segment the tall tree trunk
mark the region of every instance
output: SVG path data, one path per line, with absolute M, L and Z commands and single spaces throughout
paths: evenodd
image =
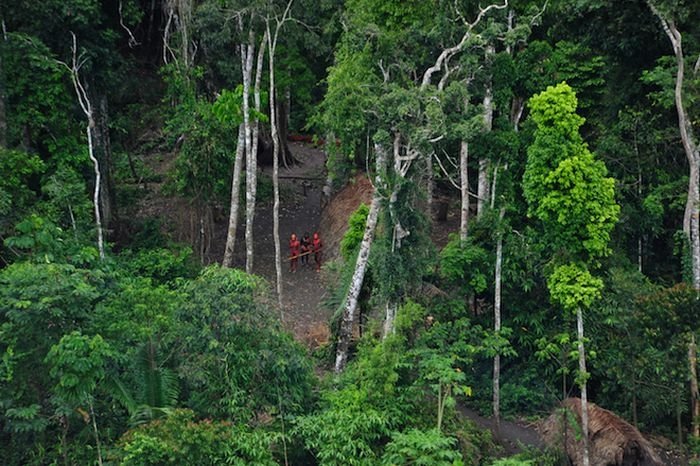
M 165 0 L 162 5 L 164 14 L 167 18 L 163 33 L 163 60 L 166 65 L 169 61 L 169 57 L 176 63 L 180 71 L 183 72 L 192 66 L 194 52 L 191 49 L 191 44 L 189 27 L 192 20 L 192 0 Z M 178 34 L 180 39 L 179 47 L 176 52 L 170 47 L 171 27 Z
M 684 54 L 682 46 L 682 36 L 674 21 L 664 17 L 652 2 L 648 0 L 647 3 L 652 11 L 659 19 L 664 30 L 671 42 L 676 60 L 677 70 L 675 81 L 674 95 L 680 133 L 683 146 L 689 165 L 689 177 L 688 192 L 685 210 L 683 229 L 688 239 L 691 251 L 692 277 L 693 288 L 700 293 L 700 147 L 697 139 L 693 132 L 692 121 L 688 115 L 683 102 L 683 88 L 685 75 L 684 60 Z
M 3 30 L 3 34 L 2 43 L 0 43 L 0 148 L 7 148 L 7 127 L 6 106 L 5 101 L 6 97 L 5 90 L 5 81 L 3 63 L 3 57 L 4 51 L 2 50 L 5 46 L 6 40 L 4 36 L 4 21 L 2 22 Z
M 433 166 L 432 162 L 433 156 L 433 152 L 428 151 L 424 158 L 426 165 L 426 187 L 427 203 L 426 208 L 429 220 L 432 219 L 433 211 L 434 199 L 434 185 L 435 187 L 433 172 Z
M 489 173 L 490 163 L 488 159 L 483 158 L 478 161 L 477 203 L 477 208 L 476 217 L 478 218 L 485 212 L 485 208 L 488 204 L 490 183 L 489 182 Z
M 684 54 L 682 46 L 682 36 L 674 21 L 664 17 L 651 1 L 647 1 L 651 10 L 659 19 L 673 47 L 677 68 L 674 91 L 674 96 L 678 119 L 679 129 L 683 146 L 689 165 L 689 173 L 688 192 L 684 216 L 683 230 L 687 237 L 690 248 L 693 287 L 700 297 L 700 148 L 693 132 L 692 121 L 688 115 L 683 102 L 683 88 L 685 75 L 684 60 Z M 689 350 L 689 362 L 691 366 L 691 411 L 693 415 L 693 436 L 698 439 L 700 434 L 697 417 L 700 412 L 700 400 L 698 396 L 696 362 L 695 338 L 693 337 Z
M 346 367 L 350 341 L 359 297 L 368 263 L 369 256 L 376 228 L 381 201 L 380 187 L 386 170 L 386 157 L 385 148 L 375 143 L 375 152 L 377 172 L 375 186 L 363 236 L 348 293 L 345 300 L 345 304 L 339 334 L 335 364 L 335 372 L 339 373 Z
M 469 193 L 468 166 L 468 157 L 469 149 L 467 140 L 462 140 L 460 144 L 460 184 L 461 198 L 460 221 L 460 239 L 463 243 L 466 242 L 468 236 L 469 218 L 469 208 L 470 204 Z
M 483 214 L 490 196 L 490 182 L 489 178 L 490 164 L 489 159 L 483 158 L 479 160 L 477 204 L 477 218 Z M 483 100 L 484 133 L 492 131 L 494 110 L 493 97 L 493 87 L 490 76 L 485 89 Z M 486 46 L 485 55 L 487 66 L 489 66 L 495 51 L 494 45 L 490 44 Z
M 583 442 L 583 466 L 589 466 L 590 462 L 589 447 L 588 405 L 587 396 L 587 383 L 585 379 L 587 374 L 586 367 L 585 349 L 584 342 L 584 332 L 583 315 L 580 306 L 577 310 L 577 329 L 578 341 L 579 365 L 579 370 L 582 381 L 580 384 L 581 400 L 581 418 Z
M 271 135 L 273 146 L 273 236 L 275 251 L 276 286 L 277 290 L 278 303 L 280 308 L 281 317 L 283 320 L 283 289 L 281 255 L 281 249 L 279 233 L 279 209 L 280 205 L 279 192 L 279 167 L 280 145 L 278 130 L 278 125 L 276 107 L 275 59 L 276 46 L 279 28 L 272 38 L 268 21 L 266 24 L 266 32 L 268 40 L 269 56 L 269 97 L 270 115 Z
M 385 318 L 383 327 L 382 332 L 382 338 L 385 339 L 389 336 L 394 332 L 394 327 L 395 319 L 397 314 L 398 306 L 396 302 L 391 300 L 386 303 L 385 314 Z
M 93 152 L 93 146 L 92 129 L 94 126 L 94 120 L 92 116 L 92 111 L 88 117 L 89 121 L 86 131 L 88 140 L 89 157 L 93 164 L 95 176 L 95 185 L 93 193 L 93 203 L 97 233 L 98 251 L 101 259 L 105 259 L 103 231 L 100 208 L 101 175 L 99 163 Z
M 239 208 L 241 171 L 243 163 L 243 157 L 245 150 L 245 129 L 243 124 L 239 125 L 237 146 L 233 170 L 232 186 L 230 200 L 229 218 L 226 243 L 224 257 L 222 263 L 223 267 L 232 267 L 234 254 L 238 220 Z
M 398 199 L 398 187 L 399 183 L 395 182 L 389 198 L 389 218 L 392 225 L 392 231 L 391 254 L 396 254 L 397 249 L 401 249 L 401 241 L 405 235 L 396 211 L 396 203 Z M 394 323 L 398 307 L 398 305 L 391 297 L 386 305 L 385 319 L 383 329 L 383 338 L 387 337 L 394 332 Z M 401 133 L 396 131 L 393 143 L 393 162 L 395 175 L 400 176 L 402 172 L 401 167 Z
M 692 425 L 692 435 L 696 438 L 700 437 L 700 395 L 698 387 L 697 364 L 697 347 L 694 333 L 691 333 L 691 339 L 688 348 L 688 356 L 690 379 L 691 403 Z
M 246 273 L 252 273 L 253 262 L 253 221 L 255 204 L 255 200 L 252 185 L 252 180 L 255 176 L 253 172 L 255 163 L 253 162 L 252 145 L 252 133 L 250 115 L 250 102 L 249 98 L 251 86 L 253 63 L 255 44 L 253 31 L 251 30 L 249 34 L 249 41 L 248 45 L 242 45 L 243 77 L 243 110 L 245 137 L 246 159 L 246 227 L 245 231 L 246 253 Z
M 700 153 L 696 150 L 693 158 L 694 160 L 690 167 L 690 175 L 688 193 L 688 200 L 686 204 L 686 217 L 689 218 L 688 224 L 692 269 L 692 284 L 694 289 L 700 294 Z
M 72 40 L 72 63 L 70 67 L 66 63 L 58 62 L 70 70 L 72 81 L 80 107 L 88 120 L 86 131 L 88 142 L 88 154 L 93 166 L 95 174 L 95 185 L 93 193 L 93 203 L 97 233 L 97 242 L 100 259 L 104 260 L 105 256 L 102 222 L 100 207 L 101 173 L 99 162 L 94 153 L 93 132 L 95 128 L 95 118 L 93 106 L 79 76 L 80 64 L 78 60 L 77 49 L 77 39 L 74 33 L 71 32 Z
M 494 301 L 494 332 L 498 335 L 501 330 L 501 301 L 502 259 L 503 233 L 501 230 L 498 234 L 496 249 L 495 278 Z M 500 435 L 500 354 L 496 353 L 494 357 L 493 362 L 493 414 L 495 422 L 497 435 Z M 505 207 L 501 207 L 499 217 L 499 229 L 505 214 Z
M 460 239 L 463 243 L 466 242 L 468 236 L 470 200 L 468 171 L 469 151 L 468 141 L 464 138 L 460 144 L 460 186 L 461 198 L 460 221 Z M 464 113 L 466 117 L 469 104 L 469 98 L 464 98 Z
M 111 141 L 109 131 L 109 123 L 107 99 L 105 95 L 99 97 L 99 110 L 96 114 L 94 132 L 94 140 L 96 149 L 96 157 L 99 161 L 100 166 L 102 170 L 102 185 L 100 193 L 100 202 L 102 217 L 102 223 L 104 228 L 109 229 L 116 217 L 115 191 L 114 180 L 112 173 L 112 162 Z
M 253 231 L 257 193 L 257 154 L 259 135 L 259 118 L 255 115 L 250 132 L 251 145 L 247 146 L 248 152 L 247 160 L 246 193 L 246 272 L 252 274 L 254 262 L 254 229 Z M 254 96 L 254 107 L 256 115 L 260 113 L 261 107 L 260 89 L 265 47 L 267 40 L 265 34 L 260 44 L 257 58 L 255 78 L 253 90 Z M 249 50 L 250 51 L 254 50 L 254 38 L 251 32 Z
M 90 413 L 90 417 L 92 422 L 93 432 L 95 440 L 97 456 L 98 464 L 99 466 L 103 466 L 103 461 L 102 457 L 101 446 L 96 418 L 94 410 L 93 401 L 90 399 L 88 402 Z
M 286 115 L 288 111 L 286 107 L 286 101 L 282 100 L 277 100 L 276 102 L 278 129 L 278 138 L 280 146 L 280 155 L 281 155 L 284 167 L 288 169 L 290 164 L 296 163 L 296 161 L 292 154 L 287 141 L 289 130 Z

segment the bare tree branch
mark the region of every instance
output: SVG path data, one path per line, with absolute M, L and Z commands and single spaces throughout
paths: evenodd
M 95 188 L 93 194 L 93 202 L 98 240 L 98 250 L 101 260 L 105 258 L 103 233 L 99 200 L 101 185 L 101 174 L 99 162 L 94 155 L 92 136 L 92 131 L 95 126 L 93 109 L 88 94 L 79 77 L 79 70 L 85 62 L 83 54 L 78 54 L 77 49 L 77 38 L 71 30 L 72 42 L 72 61 L 70 66 L 61 60 L 56 62 L 67 68 L 71 74 L 71 79 L 81 108 L 88 120 L 86 131 L 88 142 L 88 152 L 90 160 L 92 161 L 95 174 Z
M 133 34 L 129 28 L 125 24 L 123 20 L 122 9 L 122 2 L 123 1 L 119 0 L 118 10 L 119 14 L 119 21 L 122 28 L 129 34 L 128 44 L 130 48 L 134 48 L 136 46 L 141 45 L 135 38 Z
M 455 182 L 453 177 L 448 173 L 439 157 L 433 152 L 432 156 L 437 160 L 438 164 L 442 171 L 444 175 L 445 175 L 452 186 L 458 190 L 462 189 L 461 188 L 461 183 L 459 184 Z
M 467 23 L 467 29 L 459 43 L 456 45 L 443 50 L 436 60 L 435 64 L 427 69 L 424 74 L 421 85 L 421 90 L 426 88 L 430 83 L 433 74 L 441 69 L 445 60 L 462 50 L 471 35 L 473 28 L 477 26 L 486 13 L 493 9 L 505 9 L 508 5 L 508 0 L 504 0 L 503 5 L 492 4 L 484 8 L 479 7 L 479 12 L 475 20 L 471 23 Z

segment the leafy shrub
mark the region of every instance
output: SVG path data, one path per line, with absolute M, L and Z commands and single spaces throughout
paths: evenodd
M 351 262 L 358 249 L 363 237 L 367 219 L 369 212 L 369 207 L 365 204 L 361 204 L 352 214 L 348 220 L 348 228 L 341 241 L 340 246 L 340 250 L 343 258 L 347 263 Z
M 276 316 L 264 302 L 264 285 L 260 279 L 238 270 L 212 266 L 203 270 L 199 277 L 183 284 L 181 290 L 185 296 L 185 301 L 176 314 L 180 361 L 178 371 L 188 388 L 190 406 L 199 414 L 218 417 L 249 419 L 255 412 L 274 409 L 280 409 L 287 413 L 300 411 L 307 403 L 313 378 L 309 361 L 300 345 L 276 327 Z
M 440 270 L 442 278 L 451 286 L 455 288 L 462 294 L 470 294 L 483 292 L 487 288 L 490 275 L 490 268 L 487 252 L 481 247 L 474 244 L 469 240 L 463 244 L 458 236 L 453 235 L 448 243 L 440 253 Z
M 172 250 L 163 248 L 151 249 L 146 249 L 138 251 L 126 250 L 121 253 L 119 257 L 120 262 L 128 273 L 138 276 L 151 278 L 157 283 L 161 284 L 172 283 L 178 278 L 194 278 L 197 274 L 198 268 L 192 256 L 192 250 L 188 247 L 183 247 L 176 250 Z
M 385 413 L 372 407 L 367 401 L 367 393 L 363 390 L 352 386 L 336 392 L 327 392 L 325 396 L 326 409 L 314 414 L 296 418 L 293 434 L 302 438 L 305 447 L 313 452 L 320 466 L 366 466 L 375 465 L 378 458 L 377 452 L 381 443 L 389 434 L 389 422 Z
M 461 453 L 455 449 L 456 439 L 444 435 L 436 429 L 425 430 L 411 429 L 403 433 L 398 432 L 393 434 L 391 440 L 387 445 L 380 464 L 387 466 L 413 465 L 438 466 L 460 466 L 464 464 Z
M 495 461 L 490 466 L 534 466 L 535 463 L 531 460 L 523 460 L 516 457 L 512 457 L 508 458 L 502 458 Z
M 227 422 L 204 420 L 197 421 L 191 410 L 176 410 L 172 415 L 163 420 L 155 421 L 127 432 L 120 440 L 114 459 L 124 466 L 177 465 L 212 465 L 229 464 L 241 466 L 253 464 L 263 466 L 276 466 L 270 447 L 272 437 L 268 434 L 258 431 L 252 431 L 244 426 L 235 426 Z

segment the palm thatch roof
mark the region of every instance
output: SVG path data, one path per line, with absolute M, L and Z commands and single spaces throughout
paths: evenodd
M 596 466 L 659 466 L 663 464 L 651 445 L 636 428 L 615 414 L 592 403 L 588 403 L 588 417 L 590 464 Z M 540 429 L 544 441 L 552 447 L 563 449 L 575 466 L 581 466 L 583 462 L 583 447 L 581 423 L 581 400 L 577 398 L 567 398 L 562 404 L 561 408 L 554 411 L 543 423 Z

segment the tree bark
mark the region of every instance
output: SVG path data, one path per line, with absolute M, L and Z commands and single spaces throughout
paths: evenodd
M 502 301 L 501 296 L 502 286 L 501 288 L 502 272 L 502 255 L 503 233 L 499 231 L 496 248 L 495 278 L 494 301 L 494 331 L 497 335 L 501 330 L 501 307 Z M 495 422 L 497 435 L 500 435 L 500 354 L 497 353 L 494 357 L 493 362 L 493 414 Z M 502 223 L 505 213 L 505 207 L 502 207 L 499 215 L 500 223 Z
M 585 379 L 587 375 L 584 340 L 584 334 L 583 315 L 580 306 L 577 310 L 577 330 L 578 340 L 579 368 L 580 376 L 582 380 L 580 384 L 581 398 L 581 418 L 583 442 L 583 466 L 589 466 L 590 462 L 589 447 L 588 409 L 587 392 L 587 383 Z
M 697 348 L 695 335 L 691 333 L 691 340 L 688 347 L 688 356 L 690 379 L 691 403 L 692 425 L 692 433 L 693 437 L 698 438 L 700 437 L 700 395 L 698 387 L 697 366 Z
M 469 149 L 467 140 L 462 140 L 460 146 L 460 184 L 461 198 L 460 221 L 460 239 L 463 243 L 466 242 L 468 236 L 469 218 L 469 209 L 470 205 L 469 192 L 468 167 L 468 157 Z
M 95 146 L 97 149 L 96 156 L 102 169 L 102 176 L 103 180 L 100 195 L 100 203 L 102 215 L 102 223 L 104 228 L 109 229 L 117 216 L 116 211 L 114 179 L 112 173 L 112 162 L 111 141 L 109 131 L 108 108 L 106 96 L 102 95 L 99 99 L 99 110 L 96 114 L 95 120 L 94 135 Z
M 345 300 L 345 305 L 340 328 L 335 363 L 335 372 L 339 373 L 344 369 L 347 363 L 348 353 L 358 300 L 368 263 L 369 256 L 375 233 L 381 201 L 380 187 L 382 182 L 382 177 L 386 169 L 386 157 L 385 150 L 380 144 L 375 144 L 375 152 L 377 172 L 374 191 L 364 233 L 347 296 Z
M 254 263 L 254 222 L 257 193 L 257 154 L 259 130 L 259 118 L 255 116 L 249 131 L 250 135 L 251 144 L 246 146 L 247 150 L 246 197 L 246 272 L 252 275 Z M 256 114 L 260 113 L 261 107 L 260 88 L 264 54 L 267 39 L 265 34 L 259 48 L 256 65 L 255 79 L 253 88 L 254 96 L 254 107 Z M 254 37 L 251 29 L 249 48 L 249 57 L 252 57 L 255 46 Z
M 394 332 L 394 325 L 398 307 L 396 301 L 389 301 L 386 305 L 385 313 L 385 317 L 382 336 L 384 340 L 385 339 Z
M 77 39 L 74 33 L 71 32 L 72 40 L 72 63 L 70 67 L 67 64 L 60 62 L 70 70 L 72 81 L 80 107 L 88 120 L 86 131 L 88 142 L 88 154 L 93 165 L 95 176 L 95 185 L 93 193 L 93 204 L 97 234 L 97 241 L 99 256 L 102 261 L 105 257 L 102 221 L 100 207 L 101 173 L 99 162 L 94 154 L 93 133 L 95 126 L 94 110 L 88 95 L 80 79 L 79 72 L 81 65 L 77 52 Z
M 279 167 L 280 145 L 278 130 L 278 125 L 276 107 L 276 91 L 274 62 L 279 29 L 279 24 L 274 37 L 270 36 L 269 21 L 266 24 L 266 32 L 268 40 L 269 56 L 269 99 L 270 115 L 271 135 L 273 146 L 273 236 L 275 251 L 276 286 L 277 290 L 278 303 L 280 308 L 281 320 L 283 320 L 283 292 L 280 235 L 279 234 L 279 209 L 280 205 L 279 192 Z
M 489 177 L 490 163 L 488 159 L 482 158 L 479 162 L 477 202 L 477 218 L 483 214 L 490 196 L 490 182 Z M 493 86 L 489 76 L 485 91 L 483 102 L 484 132 L 488 133 L 492 130 L 493 122 Z M 491 59 L 495 52 L 494 45 L 488 44 L 485 52 L 487 64 Z
M 5 99 L 6 99 L 5 88 L 5 82 L 3 68 L 3 51 L 0 49 L 0 148 L 7 148 L 7 123 Z M 3 42 L 0 46 L 0 48 L 4 48 L 6 40 L 3 38 Z
M 432 165 L 433 153 L 428 151 L 424 157 L 426 165 L 426 194 L 427 198 L 426 207 L 427 215 L 428 219 L 432 219 L 433 212 L 434 198 L 434 185 L 435 187 L 433 172 L 433 163 Z
M 688 115 L 683 102 L 683 87 L 685 74 L 684 63 L 684 54 L 682 46 L 682 36 L 673 20 L 665 18 L 652 2 L 648 0 L 647 3 L 652 11 L 659 19 L 665 32 L 671 42 L 676 60 L 677 70 L 675 81 L 674 96 L 678 119 L 679 128 L 682 142 L 689 165 L 689 176 L 688 193 L 684 217 L 683 229 L 688 239 L 691 251 L 692 277 L 693 288 L 700 293 L 700 148 L 696 137 L 693 132 L 692 121 Z
M 100 257 L 103 261 L 105 257 L 103 231 L 100 208 L 101 175 L 101 172 L 98 160 L 95 157 L 93 151 L 93 146 L 92 129 L 94 126 L 94 121 L 91 113 L 88 117 L 89 121 L 86 131 L 88 139 L 88 143 L 89 157 L 93 164 L 95 176 L 95 185 L 93 193 L 93 203 L 97 233 L 98 251 Z
M 90 417 L 92 422 L 93 432 L 95 440 L 97 456 L 98 464 L 99 466 L 103 466 L 103 461 L 102 457 L 101 446 L 97 424 L 92 400 L 88 400 L 88 402 L 90 413 Z
M 478 161 L 478 174 L 477 197 L 477 210 L 476 217 L 480 218 L 488 204 L 490 183 L 489 182 L 489 173 L 490 163 L 488 159 L 483 158 Z
M 389 198 L 389 217 L 392 224 L 392 231 L 391 254 L 394 255 L 397 249 L 401 249 L 401 241 L 406 234 L 402 227 L 395 208 L 396 203 L 398 199 L 398 183 L 395 183 Z M 394 332 L 394 325 L 398 304 L 390 298 L 386 305 L 385 318 L 382 337 L 384 339 Z M 402 176 L 401 151 L 401 133 L 397 131 L 394 136 L 393 147 L 393 159 L 394 171 L 396 175 Z
M 188 70 L 193 61 L 193 52 L 191 48 L 189 29 L 192 19 L 192 0 L 165 0 L 162 6 L 164 13 L 167 18 L 163 33 L 163 63 L 168 64 L 168 56 L 173 59 L 181 71 Z M 179 49 L 176 53 L 170 46 L 170 30 L 174 22 L 174 31 L 179 33 L 180 38 Z
M 246 273 L 252 273 L 253 249 L 253 221 L 255 202 L 251 180 L 255 176 L 252 172 L 251 166 L 254 166 L 252 151 L 252 135 L 250 115 L 250 102 L 249 97 L 251 85 L 254 50 L 255 46 L 254 35 L 252 29 L 249 34 L 249 41 L 248 45 L 242 45 L 243 83 L 243 111 L 245 138 L 246 160 L 246 227 L 245 231 L 246 253 Z
M 277 100 L 276 108 L 277 112 L 276 116 L 278 124 L 278 140 L 280 147 L 280 155 L 282 159 L 284 167 L 288 169 L 290 164 L 297 163 L 289 148 L 287 141 L 289 130 L 286 115 L 288 111 L 286 107 L 286 102 L 281 100 Z
M 243 124 L 239 125 L 237 146 L 233 170 L 232 186 L 230 200 L 229 220 L 227 232 L 227 238 L 222 266 L 232 268 L 236 240 L 238 219 L 240 202 L 240 185 L 241 173 L 243 162 L 243 156 L 245 149 L 245 129 Z

